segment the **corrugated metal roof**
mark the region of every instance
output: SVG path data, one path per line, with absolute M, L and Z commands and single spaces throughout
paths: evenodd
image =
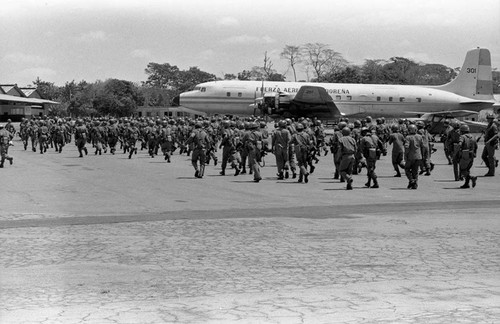
M 0 100 L 15 102 L 25 103 L 36 104 L 59 104 L 61 103 L 49 100 L 34 98 L 27 98 L 15 96 L 8 95 L 4 94 L 0 94 Z
M 20 88 L 20 90 L 27 96 L 25 97 L 30 97 L 36 90 L 36 88 Z

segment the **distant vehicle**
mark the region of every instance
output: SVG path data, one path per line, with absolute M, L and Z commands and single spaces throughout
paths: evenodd
M 442 111 L 465 110 L 478 111 L 492 107 L 495 103 L 492 88 L 491 56 L 488 49 L 477 48 L 467 52 L 462 68 L 457 78 L 444 85 L 434 86 L 367 84 L 316 83 L 228 80 L 207 82 L 197 85 L 193 91 L 185 92 L 174 98 L 174 103 L 209 114 L 234 115 L 266 115 L 279 118 L 294 117 L 314 117 L 331 120 L 343 116 L 364 116 L 396 118 L 404 116 L 406 112 L 417 111 L 425 113 Z
M 443 133 L 446 128 L 445 121 L 450 123 L 456 122 L 460 124 L 460 125 L 465 124 L 469 126 L 471 133 L 480 133 L 484 131 L 487 127 L 487 123 L 474 121 L 456 119 L 478 114 L 477 112 L 468 110 L 456 110 L 454 111 L 447 111 L 428 113 L 422 113 L 421 116 L 417 118 L 407 118 L 408 120 L 417 121 L 423 121 L 427 126 L 429 132 L 433 135 L 438 135 Z M 408 112 L 415 114 L 420 115 L 419 113 L 413 112 Z

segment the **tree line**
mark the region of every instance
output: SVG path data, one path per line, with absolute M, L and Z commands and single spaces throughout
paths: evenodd
M 52 116 L 113 116 L 120 117 L 132 115 L 139 106 L 169 106 L 172 98 L 183 92 L 190 90 L 199 83 L 223 79 L 281 81 L 286 81 L 287 70 L 280 74 L 275 68 L 272 61 L 265 51 L 263 64 L 234 74 L 225 74 L 221 79 L 212 74 L 201 70 L 197 67 L 191 67 L 186 71 L 168 63 L 149 63 L 145 69 L 147 79 L 139 84 L 124 80 L 112 79 L 90 83 L 83 81 L 77 83 L 74 81 L 66 82 L 64 86 L 57 86 L 53 83 L 38 78 L 33 82 L 43 98 L 60 102 L 60 105 L 53 105 L 49 111 Z M 287 61 L 288 68 L 292 71 L 294 81 L 297 81 L 297 73 L 299 69 L 305 72 L 307 79 L 298 81 L 344 83 L 437 85 L 447 83 L 457 76 L 459 68 L 451 68 L 444 65 L 418 63 L 405 57 L 392 57 L 388 59 L 368 59 L 361 65 L 350 64 L 340 53 L 335 51 L 328 45 L 320 43 L 309 43 L 302 45 L 286 45 L 280 54 L 280 58 Z M 495 93 L 500 91 L 500 72 L 494 71 L 493 76 Z

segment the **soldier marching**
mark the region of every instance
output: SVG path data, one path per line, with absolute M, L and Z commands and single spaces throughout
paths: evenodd
M 196 178 L 203 178 L 206 167 L 211 160 L 216 165 L 220 154 L 222 160 L 220 175 L 226 175 L 227 169 L 232 168 L 235 176 L 247 173 L 253 175 L 253 182 L 262 181 L 261 167 L 265 167 L 265 155 L 273 153 L 276 164 L 276 180 L 293 179 L 300 183 L 308 183 L 318 161 L 328 154 L 328 145 L 333 157 L 331 163 L 334 181 L 347 182 L 346 189 L 353 190 L 354 177 L 366 167 L 368 180 L 364 187 L 379 188 L 380 184 L 376 171 L 377 161 L 387 154 L 388 145 L 392 146 L 391 162 L 398 178 L 403 168 L 408 180 L 408 189 L 418 189 L 418 174 L 430 175 L 434 165 L 431 161 L 432 148 L 431 137 L 423 123 L 400 120 L 388 124 L 384 119 L 377 119 L 375 124 L 371 118 L 351 121 L 344 117 L 336 124 L 332 135 L 326 135 L 322 121 L 303 118 L 296 121 L 290 118 L 276 121 L 274 129 L 268 129 L 268 123 L 258 118 L 221 117 L 217 118 L 132 118 L 60 118 L 56 119 L 42 118 L 21 121 L 18 133 L 11 122 L 3 126 L 2 163 L 13 160 L 7 153 L 5 142 L 10 143 L 15 134 L 19 136 L 26 151 L 31 143 L 31 150 L 43 154 L 51 147 L 60 154 L 67 144 L 73 141 L 81 158 L 88 154 L 88 146 L 93 148 L 94 155 L 115 155 L 119 145 L 129 159 L 138 154 L 139 149 L 146 150 L 151 159 L 161 154 L 167 163 L 171 163 L 173 154 L 190 155 Z M 465 180 L 461 188 L 474 188 L 478 178 L 470 173 L 477 151 L 477 141 L 466 128 L 457 123 L 452 123 L 443 133 L 445 152 L 453 166 L 454 181 Z M 488 168 L 487 176 L 493 176 L 496 165 L 495 151 L 498 146 L 499 138 L 497 122 L 492 116 L 488 116 L 489 125 L 485 135 L 485 146 L 482 157 Z

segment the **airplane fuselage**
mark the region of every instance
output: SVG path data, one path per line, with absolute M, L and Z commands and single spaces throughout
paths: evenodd
M 403 85 L 356 84 L 319 83 L 255 81 L 224 80 L 203 83 L 196 86 L 195 90 L 180 94 L 180 104 L 188 108 L 212 114 L 253 115 L 255 110 L 250 106 L 256 99 L 267 93 L 287 93 L 291 100 L 302 86 L 309 85 L 319 87 L 323 87 L 332 98 L 334 103 L 344 116 L 359 116 L 368 115 L 372 116 L 397 117 L 405 116 L 409 112 L 417 112 L 421 113 L 450 110 L 465 109 L 463 102 L 467 102 L 466 109 L 476 111 L 491 107 L 491 103 L 478 100 L 475 102 L 470 99 L 451 92 L 427 86 Z

